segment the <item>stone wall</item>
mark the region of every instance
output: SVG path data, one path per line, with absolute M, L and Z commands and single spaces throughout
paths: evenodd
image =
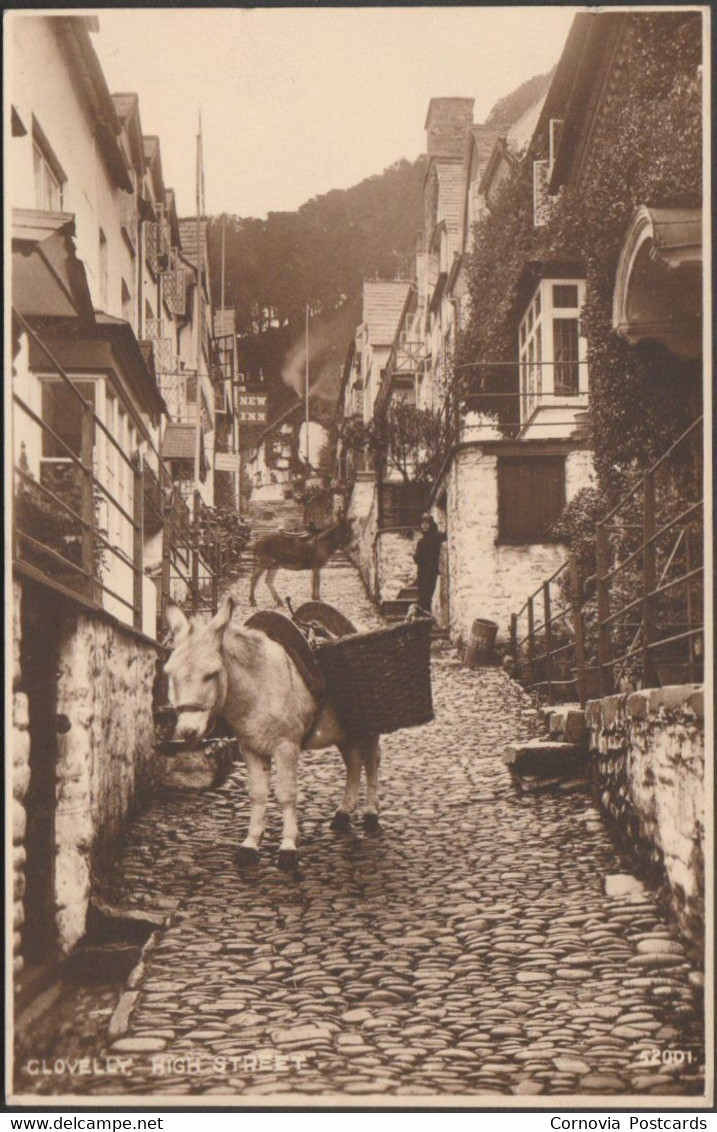
M 387 530 L 379 533 L 377 543 L 377 596 L 379 600 L 390 600 L 396 598 L 401 589 L 415 584 L 417 567 L 413 560 L 417 539 L 417 531 L 393 531 Z
M 562 544 L 546 543 L 511 545 L 498 543 L 498 452 L 476 445 L 458 451 L 449 470 L 446 483 L 446 518 L 448 534 L 448 598 L 451 640 L 460 645 L 467 641 L 473 620 L 479 617 L 496 621 L 499 626 L 499 638 L 507 641 L 511 615 L 539 585 L 565 561 L 566 549 Z M 566 457 L 566 497 L 569 501 L 580 488 L 589 484 L 592 477 L 592 460 L 590 451 L 575 450 Z
M 703 687 L 696 685 L 679 685 L 608 697 L 588 703 L 586 713 L 590 744 L 602 804 L 629 843 L 647 863 L 664 871 L 676 916 L 685 934 L 701 943 L 704 926 L 704 834 L 705 812 Z
M 58 716 L 67 716 L 67 732 L 58 735 L 56 834 L 56 920 L 60 950 L 67 953 L 83 934 L 93 874 L 103 871 L 114 853 L 126 821 L 142 790 L 152 787 L 154 738 L 152 700 L 157 656 L 156 649 L 108 623 L 83 615 L 68 620 L 60 645 L 57 696 Z
M 375 538 L 378 528 L 378 498 L 377 487 L 373 473 L 358 473 L 347 507 L 347 515 L 353 522 L 353 538 L 346 550 L 349 557 L 359 571 L 367 591 L 371 595 L 375 595 L 376 581 Z
M 110 622 L 72 613 L 58 601 L 55 624 L 47 627 L 48 642 L 60 633 L 56 693 L 58 729 L 55 775 L 55 872 L 54 909 L 58 950 L 65 955 L 83 935 L 92 880 L 112 860 L 127 820 L 143 793 L 145 798 L 154 781 L 153 687 L 156 673 L 157 649 Z M 30 672 L 23 672 L 21 655 L 23 586 L 16 581 L 13 586 L 13 701 L 12 736 L 13 782 L 12 825 L 13 829 L 14 971 L 22 970 L 22 926 L 24 922 L 25 872 L 28 851 L 26 802 L 31 778 L 31 740 L 28 692 L 20 689 L 38 685 Z
M 13 606 L 12 629 L 13 663 L 12 748 L 13 768 L 12 832 L 13 844 L 13 969 L 15 974 L 22 970 L 23 963 L 21 954 L 22 942 L 21 931 L 24 920 L 25 867 L 26 853 L 24 845 L 26 825 L 26 812 L 24 803 L 30 781 L 30 740 L 27 695 L 18 690 L 21 679 L 20 648 L 21 642 L 21 589 L 19 583 L 13 581 Z

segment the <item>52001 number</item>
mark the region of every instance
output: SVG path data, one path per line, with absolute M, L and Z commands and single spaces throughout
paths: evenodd
M 679 1049 L 666 1049 L 662 1050 L 641 1050 L 639 1054 L 639 1060 L 644 1063 L 652 1065 L 657 1064 L 670 1064 L 674 1065 L 691 1064 L 693 1060 L 693 1056 L 692 1051 Z

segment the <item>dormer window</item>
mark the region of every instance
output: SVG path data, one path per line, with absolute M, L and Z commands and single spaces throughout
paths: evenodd
M 580 332 L 580 312 L 585 296 L 585 280 L 573 279 L 542 279 L 537 286 L 520 323 L 519 330 L 520 385 L 521 399 L 521 423 L 525 423 L 539 406 L 573 403 L 587 393 L 586 343 Z
M 32 139 L 33 143 L 33 170 L 36 208 L 40 210 L 58 212 L 62 210 L 63 184 L 66 178 L 39 124 L 33 119 Z

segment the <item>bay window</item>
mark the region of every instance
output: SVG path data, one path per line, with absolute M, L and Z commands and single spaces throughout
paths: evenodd
M 585 296 L 585 284 L 583 280 L 569 279 L 543 279 L 538 283 L 519 325 L 520 390 L 521 396 L 521 423 L 528 421 L 539 407 L 579 403 L 587 394 L 586 342 L 580 333 L 580 312 Z

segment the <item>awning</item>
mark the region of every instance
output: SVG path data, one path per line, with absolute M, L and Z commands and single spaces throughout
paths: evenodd
M 194 422 L 172 422 L 167 425 L 161 445 L 161 454 L 163 459 L 170 461 L 188 461 L 193 463 L 195 458 L 196 430 Z M 208 462 L 205 448 L 204 431 L 202 428 L 201 433 L 200 456 L 200 478 L 204 482 L 208 469 Z
M 77 257 L 73 239 L 75 228 L 74 215 L 65 213 L 13 209 L 12 215 L 12 304 L 25 318 L 79 318 L 86 327 L 94 325 L 94 315 L 91 297 L 83 264 Z
M 613 328 L 633 345 L 647 338 L 661 343 L 679 357 L 694 358 L 702 353 L 702 214 L 700 209 L 660 209 L 641 206 L 632 217 L 618 263 L 613 300 Z

